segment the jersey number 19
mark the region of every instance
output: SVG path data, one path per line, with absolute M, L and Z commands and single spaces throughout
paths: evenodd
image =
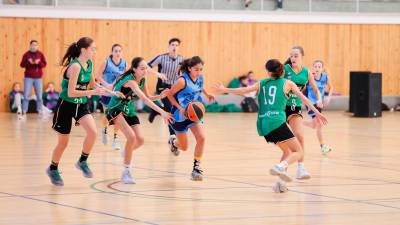
M 277 90 L 276 86 L 270 86 L 268 90 L 268 96 L 266 96 L 266 90 L 265 86 L 263 86 L 264 98 L 264 104 L 266 105 L 270 104 L 268 105 L 273 105 L 275 101 L 276 92 Z M 268 97 L 268 101 L 267 99 Z

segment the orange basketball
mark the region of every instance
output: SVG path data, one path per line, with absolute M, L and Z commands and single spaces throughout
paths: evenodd
M 203 104 L 200 102 L 192 102 L 188 104 L 185 110 L 185 116 L 190 120 L 194 122 L 196 122 L 202 119 L 205 113 L 205 109 Z

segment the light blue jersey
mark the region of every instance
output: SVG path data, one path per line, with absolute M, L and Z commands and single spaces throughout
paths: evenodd
M 123 58 L 117 66 L 114 62 L 113 63 L 112 56 L 108 56 L 106 60 L 106 66 L 103 73 L 103 78 L 107 83 L 112 84 L 113 84 L 120 74 L 124 73 L 126 68 L 126 62 Z M 109 96 L 109 94 L 106 95 Z
M 176 92 L 175 98 L 180 106 L 184 108 L 191 102 L 199 102 L 203 103 L 202 97 L 203 81 L 203 77 L 201 74 L 198 78 L 197 81 L 193 81 L 191 77 L 186 73 L 183 73 L 181 77 L 185 80 L 185 87 L 177 93 Z M 183 115 L 181 115 L 178 109 L 174 106 L 172 106 L 172 110 L 171 111 L 176 122 L 180 122 L 184 121 L 188 119 Z
M 318 80 L 314 79 L 317 87 L 320 93 L 321 93 L 322 101 L 324 101 L 325 97 L 325 86 L 327 85 L 328 77 L 326 73 L 322 73 L 320 79 Z M 307 96 L 308 98 L 314 105 L 317 104 L 317 100 L 318 100 L 317 96 L 314 92 L 311 85 L 309 83 L 307 86 Z

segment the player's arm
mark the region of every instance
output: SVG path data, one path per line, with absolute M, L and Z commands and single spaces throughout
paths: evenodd
M 291 91 L 302 100 L 302 102 L 308 106 L 312 111 L 316 113 L 316 115 L 320 121 L 324 124 L 327 124 L 327 120 L 314 106 L 311 102 L 299 89 L 295 83 L 289 80 L 288 79 L 285 83 L 285 92 L 286 94 L 290 92 L 288 91 Z
M 318 88 L 315 82 L 313 74 L 309 71 L 308 76 L 308 81 L 317 97 L 317 103 L 318 107 L 322 108 L 323 106 L 322 100 L 322 96 L 318 89 Z
M 79 75 L 81 69 L 79 64 L 78 63 L 74 63 L 68 67 L 67 72 L 67 77 L 69 77 L 68 90 L 67 92 L 68 96 L 73 98 L 76 97 L 80 97 L 94 95 L 103 95 L 105 91 L 104 90 L 103 88 L 100 88 L 92 90 L 76 90 L 77 83 Z M 93 79 L 91 79 L 91 82 L 93 82 Z
M 215 96 L 211 94 L 204 88 L 202 90 L 203 94 L 207 97 L 210 102 L 216 101 L 215 100 Z
M 217 93 L 229 93 L 238 95 L 242 95 L 259 90 L 260 82 L 258 82 L 253 85 L 247 87 L 235 88 L 227 88 L 221 83 L 216 84 L 213 88 Z
M 103 74 L 105 70 L 106 65 L 106 61 L 103 61 L 100 65 L 98 69 L 95 77 L 97 81 L 101 84 L 102 84 L 106 86 L 110 89 L 112 89 L 112 84 L 110 84 L 103 79 Z
M 184 78 L 179 78 L 173 85 L 171 88 L 171 89 L 167 94 L 168 99 L 171 103 L 171 104 L 175 106 L 178 110 L 183 111 L 184 109 L 183 107 L 179 105 L 179 104 L 175 98 L 175 94 L 177 93 L 185 87 L 185 82 Z
M 144 87 L 143 92 L 151 101 L 157 101 L 162 99 L 166 97 L 169 90 L 170 89 L 166 89 L 162 91 L 159 95 L 149 95 L 148 91 L 147 82 Z
M 333 93 L 333 85 L 330 79 L 329 78 L 328 74 L 326 74 L 327 78 L 327 87 L 329 90 L 328 95 L 325 100 L 325 105 L 329 105 L 331 98 L 331 97 Z
M 166 112 L 151 101 L 140 88 L 138 84 L 135 82 L 131 80 L 129 80 L 123 85 L 129 87 L 144 103 L 157 112 L 167 121 L 170 122 L 172 118 L 170 114 Z

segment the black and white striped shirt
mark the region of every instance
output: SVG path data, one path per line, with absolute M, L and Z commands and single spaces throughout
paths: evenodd
M 175 59 L 171 57 L 168 53 L 164 53 L 166 54 L 158 55 L 147 64 L 151 67 L 158 66 L 158 72 L 161 73 L 166 74 L 167 78 L 166 82 L 165 80 L 164 82 L 170 85 L 174 83 L 177 78 L 179 74 L 180 64 L 184 60 L 182 56 L 178 55 Z

